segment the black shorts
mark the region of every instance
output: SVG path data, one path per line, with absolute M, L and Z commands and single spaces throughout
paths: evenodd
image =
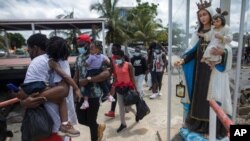
M 46 86 L 45 82 L 41 81 L 37 81 L 33 82 L 27 83 L 21 85 L 21 87 L 27 95 L 30 95 L 34 93 L 43 91 L 46 87 Z

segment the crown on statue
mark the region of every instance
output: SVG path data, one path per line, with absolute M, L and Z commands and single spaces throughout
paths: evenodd
M 211 6 L 211 2 L 207 2 L 206 0 L 203 2 L 203 0 L 200 0 L 200 3 L 196 3 L 199 10 L 204 9 Z

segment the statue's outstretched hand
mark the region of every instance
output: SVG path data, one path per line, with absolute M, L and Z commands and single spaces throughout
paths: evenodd
M 179 59 L 181 60 L 176 60 L 178 61 L 174 62 L 174 66 L 177 67 L 181 67 L 182 64 L 184 64 L 184 60 L 183 59 Z

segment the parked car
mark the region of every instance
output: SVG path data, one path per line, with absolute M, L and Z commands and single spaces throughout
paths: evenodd
M 134 56 L 135 50 L 135 49 L 131 47 L 127 47 L 128 51 L 128 57 L 131 58 Z M 106 48 L 106 54 L 109 56 L 111 56 L 112 52 L 111 54 L 111 48 L 109 49 L 106 45 L 105 50 Z M 147 58 L 147 51 L 143 50 L 141 50 L 141 52 L 143 56 L 143 57 Z M 126 53 L 125 50 L 125 46 L 122 46 L 122 51 L 123 49 L 124 53 Z
M 19 57 L 20 58 L 24 58 L 29 57 L 29 55 L 27 51 L 23 48 L 20 48 L 16 49 L 15 55 Z
M 134 48 L 128 47 L 128 54 L 129 56 L 127 57 L 132 58 L 134 56 L 135 50 Z M 141 53 L 143 57 L 147 58 L 147 51 L 143 50 L 141 50 Z M 123 45 L 122 49 L 125 53 L 125 48 Z
M 3 57 L 7 55 L 7 52 L 5 50 L 1 49 L 0 50 L 0 57 Z

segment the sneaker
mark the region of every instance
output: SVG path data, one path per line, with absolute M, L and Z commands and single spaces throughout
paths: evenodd
M 76 137 L 80 136 L 80 132 L 73 127 L 69 121 L 68 124 L 65 125 L 61 124 L 58 134 L 61 136 L 65 136 Z
M 158 96 L 162 96 L 162 93 L 161 92 L 157 93 L 160 95 Z
M 89 104 L 88 101 L 84 101 L 81 106 L 80 109 L 84 110 L 85 109 L 89 108 Z
M 111 95 L 108 96 L 108 101 L 111 102 L 115 102 L 115 100 L 113 96 Z
M 114 118 L 115 117 L 115 113 L 112 111 L 107 112 L 109 113 L 105 113 L 105 116 Z
M 150 97 L 150 99 L 155 99 L 158 95 L 158 93 L 153 93 Z
M 117 133 L 118 133 L 124 129 L 128 127 L 127 126 L 122 124 L 121 124 L 119 128 L 117 129 Z
M 101 141 L 103 137 L 103 133 L 106 127 L 106 125 L 104 124 L 99 124 L 98 129 L 98 140 L 96 141 Z

